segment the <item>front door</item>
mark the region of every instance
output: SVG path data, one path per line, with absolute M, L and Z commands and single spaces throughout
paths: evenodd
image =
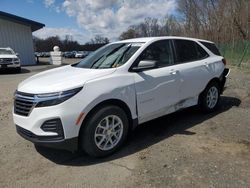
M 163 41 L 158 41 L 152 44 L 144 50 L 137 60 L 139 64 L 139 62 L 148 60 L 157 62 L 158 67 L 150 70 L 146 70 L 142 72 L 137 73 L 133 73 L 135 80 L 135 85 L 137 100 L 138 118 L 140 123 L 159 117 L 169 112 L 169 111 L 179 100 L 179 87 L 180 85 L 179 72 L 174 64 L 171 41 L 169 40 L 161 40 Z

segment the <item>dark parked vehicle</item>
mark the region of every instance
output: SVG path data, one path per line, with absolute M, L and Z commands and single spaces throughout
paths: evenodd
M 75 52 L 65 52 L 64 55 L 65 58 L 75 58 Z

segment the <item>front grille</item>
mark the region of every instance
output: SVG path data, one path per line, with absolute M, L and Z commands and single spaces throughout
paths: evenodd
M 0 64 L 5 64 L 12 63 L 12 58 L 0 58 Z
M 34 95 L 20 92 L 16 92 L 15 96 L 14 105 L 14 113 L 20 115 L 24 116 L 28 116 L 30 113 L 35 104 L 34 99 Z

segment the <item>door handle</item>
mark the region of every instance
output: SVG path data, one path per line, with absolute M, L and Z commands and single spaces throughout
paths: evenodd
M 206 67 L 209 67 L 209 64 L 206 62 L 204 63 Z

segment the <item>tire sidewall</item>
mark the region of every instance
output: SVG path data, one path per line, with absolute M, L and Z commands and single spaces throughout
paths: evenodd
M 212 83 L 208 84 L 206 88 L 203 92 L 200 99 L 200 103 L 201 107 L 204 112 L 210 112 L 215 111 L 218 107 L 218 106 L 220 99 L 220 88 L 218 83 L 216 82 L 210 82 Z M 209 108 L 207 102 L 207 98 L 208 92 L 212 87 L 216 87 L 218 92 L 218 98 L 216 103 L 214 107 L 213 108 Z
M 95 111 L 87 121 L 88 122 L 84 125 L 85 127 L 82 136 L 81 141 L 82 149 L 87 153 L 92 156 L 97 157 L 103 157 L 108 155 L 112 153 L 120 147 L 124 142 L 127 136 L 128 132 L 129 125 L 128 118 L 125 112 L 120 108 L 116 106 L 106 106 L 106 107 L 99 108 L 101 109 Z M 123 124 L 123 134 L 118 144 L 113 148 L 105 151 L 98 148 L 97 144 L 96 146 L 94 135 L 95 135 L 96 128 L 102 119 L 103 120 L 106 116 L 110 116 L 108 115 L 114 115 L 118 116 L 121 120 Z

